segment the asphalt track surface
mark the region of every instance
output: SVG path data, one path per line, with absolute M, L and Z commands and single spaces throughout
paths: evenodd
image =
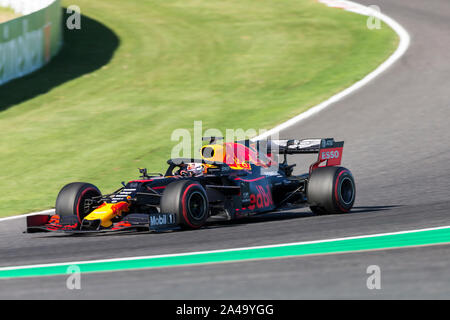
M 345 140 L 344 165 L 353 171 L 357 184 L 357 199 L 353 213 L 345 215 L 314 216 L 307 209 L 266 215 L 231 224 L 215 225 L 201 230 L 158 234 L 106 235 L 91 237 L 23 235 L 24 223 L 22 219 L 0 223 L 0 267 L 10 266 L 138 256 L 245 247 L 381 233 L 450 225 L 450 130 L 447 123 L 450 118 L 450 7 L 449 0 L 360 0 L 362 4 L 379 6 L 382 11 L 399 22 L 411 34 L 411 45 L 407 53 L 392 67 L 368 85 L 309 119 L 282 132 L 281 137 L 334 137 Z M 368 298 L 450 298 L 450 244 L 422 247 L 244 262 L 82 275 L 82 290 L 67 290 L 65 276 L 23 279 L 0 280 L 0 298 L 89 298 L 220 299 Z M 370 264 L 381 267 L 381 290 L 368 290 L 366 269 Z

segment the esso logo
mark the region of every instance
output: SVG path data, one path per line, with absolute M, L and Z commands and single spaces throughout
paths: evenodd
M 323 151 L 321 155 L 322 159 L 323 160 L 334 159 L 338 159 L 340 155 L 340 152 L 337 150 L 333 150 L 335 151 Z

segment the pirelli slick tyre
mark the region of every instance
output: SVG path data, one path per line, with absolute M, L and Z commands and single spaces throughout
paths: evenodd
M 101 196 L 101 193 L 97 187 L 91 184 L 82 182 L 77 182 L 68 184 L 62 188 L 58 195 L 56 200 L 55 211 L 57 215 L 62 216 L 68 216 L 75 215 L 78 217 L 78 221 L 81 223 L 85 216 L 89 214 L 93 209 L 91 205 L 89 205 L 89 201 L 85 201 L 91 199 L 94 197 Z
M 349 169 L 341 167 L 321 167 L 314 170 L 309 178 L 307 188 L 307 197 L 310 208 L 315 214 L 330 214 L 345 213 L 350 211 L 354 204 L 356 191 L 354 179 Z
M 178 224 L 182 227 L 188 229 L 197 229 L 204 225 L 209 216 L 209 203 L 205 189 L 199 183 L 189 180 L 178 181 L 173 182 L 167 186 L 163 194 L 160 205 L 161 213 L 172 213 L 176 214 Z

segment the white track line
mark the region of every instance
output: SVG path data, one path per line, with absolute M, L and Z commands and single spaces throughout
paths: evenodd
M 343 91 L 333 96 L 327 100 L 311 108 L 295 117 L 256 137 L 252 140 L 258 140 L 266 138 L 316 114 L 323 110 L 332 104 L 341 100 L 345 97 L 364 86 L 389 68 L 402 57 L 409 47 L 410 43 L 410 37 L 408 33 L 400 24 L 390 17 L 371 8 L 351 1 L 343 0 L 317 0 L 329 6 L 343 9 L 352 12 L 368 16 L 372 16 L 379 19 L 391 27 L 398 35 L 400 39 L 399 45 L 396 51 L 383 63 L 375 70 L 364 78 Z M 28 216 L 42 214 L 50 214 L 55 213 L 53 209 L 5 218 L 0 218 L 0 222 L 22 218 Z
M 256 246 L 215 250 L 181 253 L 143 256 L 109 259 L 105 259 L 82 261 L 76 261 L 57 263 L 43 264 L 27 265 L 17 266 L 1 267 L 0 271 L 15 270 L 29 268 L 36 268 L 60 266 L 71 265 L 78 265 L 111 262 L 138 260 L 186 256 L 217 253 L 234 252 L 257 249 L 263 249 L 281 247 L 301 245 L 315 244 L 327 242 L 333 242 L 359 239 L 363 239 L 386 236 L 414 233 L 445 229 L 449 229 L 450 226 L 442 226 L 438 227 L 420 229 L 395 232 L 385 233 L 348 237 L 334 238 L 310 241 L 276 244 L 260 246 Z
M 259 136 L 252 139 L 254 140 L 260 140 L 271 136 L 318 113 L 333 104 L 341 100 L 345 97 L 366 85 L 389 68 L 402 57 L 409 47 L 410 43 L 410 36 L 406 30 L 397 22 L 388 16 L 373 9 L 356 3 L 351 1 L 341 0 L 318 0 L 329 6 L 336 7 L 349 11 L 368 16 L 372 16 L 379 19 L 391 27 L 398 35 L 400 39 L 399 45 L 396 51 L 383 63 L 376 69 L 365 77 L 348 88 L 317 105 L 281 124 Z
M 27 214 L 20 215 L 3 218 L 0 218 L 0 222 L 9 221 L 18 219 L 23 218 L 29 216 L 37 215 L 42 214 L 46 214 L 50 215 L 55 213 L 55 209 L 49 209 L 43 211 L 35 212 Z

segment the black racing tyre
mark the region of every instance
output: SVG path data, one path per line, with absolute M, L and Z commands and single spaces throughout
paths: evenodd
M 82 182 L 77 182 L 68 184 L 62 188 L 57 197 L 55 208 L 55 212 L 60 216 L 66 216 L 77 215 L 80 224 L 86 215 L 88 215 L 92 211 L 92 207 L 86 205 L 85 200 L 90 199 L 94 197 L 101 196 L 101 193 L 97 187 L 91 184 Z
M 310 208 L 315 214 L 322 214 L 345 213 L 350 211 L 354 204 L 356 191 L 354 179 L 349 169 L 341 167 L 321 167 L 314 170 L 309 178 L 307 188 L 307 197 Z
M 189 180 L 180 180 L 182 181 L 171 182 L 166 188 L 163 194 L 160 205 L 161 213 L 172 213 L 176 214 L 177 220 L 181 227 L 191 229 L 197 229 L 204 225 L 209 216 L 209 204 L 206 192 L 202 185 L 196 182 Z

